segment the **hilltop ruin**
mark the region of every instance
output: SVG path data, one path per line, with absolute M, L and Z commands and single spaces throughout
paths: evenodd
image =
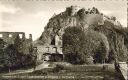
M 36 42 L 37 42 L 36 45 L 38 49 L 39 58 L 38 58 L 40 61 L 42 53 L 48 52 L 48 51 L 47 47 L 51 47 L 50 48 L 51 53 L 55 46 L 56 48 L 56 50 L 55 51 L 59 53 L 63 53 L 63 41 L 62 37 L 65 32 L 65 29 L 69 27 L 80 27 L 84 32 L 91 30 L 98 32 L 96 33 L 100 33 L 105 36 L 106 36 L 108 41 L 109 45 L 110 48 L 108 52 L 109 52 L 109 57 L 114 60 L 114 58 L 120 55 L 121 53 L 122 57 L 120 60 L 126 56 L 127 50 L 125 45 L 124 44 L 124 36 L 125 38 L 123 31 L 120 31 L 124 29 L 123 28 L 119 21 L 116 20 L 116 17 L 111 17 L 107 16 L 100 12 L 97 8 L 93 7 L 92 9 L 79 8 L 79 10 L 77 6 L 69 6 L 71 7 L 67 7 L 65 11 L 60 13 L 61 14 L 56 15 L 49 19 L 49 21 L 47 25 L 45 26 L 44 31 L 40 37 Z M 112 36 L 113 38 L 110 37 Z M 112 61 L 111 59 L 110 62 Z M 126 61 L 126 58 L 125 59 Z

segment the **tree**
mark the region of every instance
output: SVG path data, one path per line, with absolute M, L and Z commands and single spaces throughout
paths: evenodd
M 14 46 L 18 54 L 19 53 L 23 53 L 23 41 L 24 40 L 20 39 L 19 35 L 17 35 L 14 41 Z
M 34 61 L 33 60 L 33 56 L 30 54 L 24 54 L 23 51 L 23 46 L 22 41 L 23 43 L 22 39 L 20 39 L 18 35 L 17 36 L 14 41 L 14 44 L 8 44 L 4 49 L 4 55 L 2 56 L 3 60 L 3 64 L 5 68 L 6 66 L 9 70 L 9 72 L 11 68 L 17 68 L 15 67 L 19 68 L 24 67 L 28 65 L 31 65 Z M 34 48 L 32 47 L 31 46 L 30 51 L 33 50 L 31 48 Z
M 98 56 L 102 59 L 97 61 L 100 61 L 102 64 L 101 60 L 102 61 L 107 58 L 108 54 L 109 46 L 107 39 L 103 34 L 95 32 L 95 31 L 88 30 L 84 31 L 81 28 L 77 27 L 69 27 L 65 29 L 65 33 L 63 35 L 63 53 L 65 54 L 66 58 L 66 60 L 72 63 L 77 63 L 75 64 L 82 63 L 86 63 L 87 59 L 87 58 L 92 56 L 95 60 L 99 59 L 100 58 L 96 58 L 95 55 L 99 54 Z
M 84 32 L 80 30 L 82 29 L 75 27 L 67 27 L 69 28 L 65 29 L 65 34 L 63 34 L 63 52 L 65 55 L 67 59 L 66 60 L 72 63 L 80 63 L 79 57 L 77 56 L 79 56 L 78 53 L 80 51 L 81 43 L 79 42 L 83 42 L 80 40 L 84 40 L 81 38 L 85 38 L 81 36 L 84 35 Z
M 0 66 L 3 67 L 4 65 L 4 57 L 5 53 L 4 55 L 5 51 L 4 53 L 5 50 L 4 49 L 6 48 L 7 44 L 5 41 L 2 40 L 4 39 L 0 39 Z
M 13 44 L 8 45 L 5 49 L 4 54 L 4 65 L 9 68 L 9 72 L 10 72 L 10 68 L 15 66 L 19 65 L 20 60 L 21 59 L 17 58 L 17 53 L 15 48 Z M 18 62 L 18 60 L 19 60 L 19 61 Z
M 112 23 L 108 21 L 104 21 L 104 25 L 92 25 L 88 28 L 97 32 L 99 32 L 105 35 L 107 38 L 109 45 L 110 49 L 109 47 L 109 57 L 108 62 L 112 62 L 111 63 L 115 61 L 113 60 L 126 61 L 128 59 L 127 56 L 128 56 L 127 45 L 127 37 L 125 36 L 127 36 L 126 32 L 122 26 L 120 25 L 115 25 Z

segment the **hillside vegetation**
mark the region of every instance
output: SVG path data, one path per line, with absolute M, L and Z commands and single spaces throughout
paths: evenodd
M 52 39 L 57 35 L 61 37 L 63 36 L 63 33 L 66 37 L 66 39 L 63 38 L 62 40 L 64 40 L 63 43 L 63 48 L 68 50 L 68 52 L 67 53 L 64 49 L 63 52 L 65 54 L 70 53 L 74 53 L 79 52 L 77 53 L 82 54 L 84 53 L 93 55 L 92 57 L 94 58 L 94 53 L 100 53 L 98 54 L 106 53 L 104 54 L 108 56 L 107 57 L 105 56 L 107 58 L 106 62 L 113 62 L 114 60 L 125 61 L 127 60 L 128 51 L 127 53 L 128 46 L 128 42 L 127 44 L 128 38 L 128 29 L 123 27 L 122 26 L 119 21 L 116 20 L 116 17 L 111 17 L 107 16 L 102 13 L 99 12 L 97 8 L 93 7 L 92 9 L 84 9 L 84 8 L 76 10 L 76 7 L 72 6 L 71 7 L 67 7 L 65 11 L 59 14 L 54 16 L 50 19 L 49 20 L 48 24 L 45 26 L 44 31 L 40 37 L 37 41 L 38 42 L 37 44 L 45 45 L 47 44 L 51 44 Z M 84 32 L 80 33 L 78 32 L 80 31 L 75 30 L 76 35 L 73 33 L 69 33 L 70 35 L 66 34 L 68 35 L 65 34 L 68 29 L 72 29 L 69 27 L 75 27 L 80 29 Z M 67 37 L 72 35 L 72 39 L 74 36 L 74 39 L 76 38 L 80 40 L 71 40 L 71 37 Z M 76 51 L 72 50 L 76 43 L 77 43 L 77 45 L 75 49 Z M 69 46 L 65 45 L 67 44 L 71 46 Z M 79 58 L 82 59 L 83 56 Z M 66 41 L 69 40 L 70 40 L 70 42 Z M 81 40 L 83 40 L 83 43 L 80 42 L 82 42 Z M 81 49 L 83 49 L 82 51 L 81 53 Z M 83 57 L 86 58 L 87 56 Z M 80 39 L 83 38 L 85 39 Z M 101 56 L 100 54 L 99 56 Z

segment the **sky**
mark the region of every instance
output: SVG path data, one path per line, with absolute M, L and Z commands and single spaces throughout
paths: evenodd
M 42 31 L 43 33 L 44 28 L 47 24 L 49 19 L 55 14 L 59 14 L 61 12 L 65 11 L 66 7 L 68 7 L 72 5 L 76 5 L 82 8 L 86 8 L 86 9 L 94 7 L 98 8 L 99 11 L 106 15 L 111 16 L 115 16 L 120 23 L 125 27 L 127 27 L 127 5 L 126 0 L 0 0 L 0 31 L 18 32 L 24 32 L 26 33 L 26 37 L 28 37 L 28 34 L 32 34 L 33 35 L 33 39 L 36 40 L 39 36 L 40 38 Z

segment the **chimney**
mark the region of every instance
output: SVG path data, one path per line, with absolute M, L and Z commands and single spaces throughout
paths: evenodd
M 29 34 L 29 40 L 33 41 L 32 40 L 32 34 Z

